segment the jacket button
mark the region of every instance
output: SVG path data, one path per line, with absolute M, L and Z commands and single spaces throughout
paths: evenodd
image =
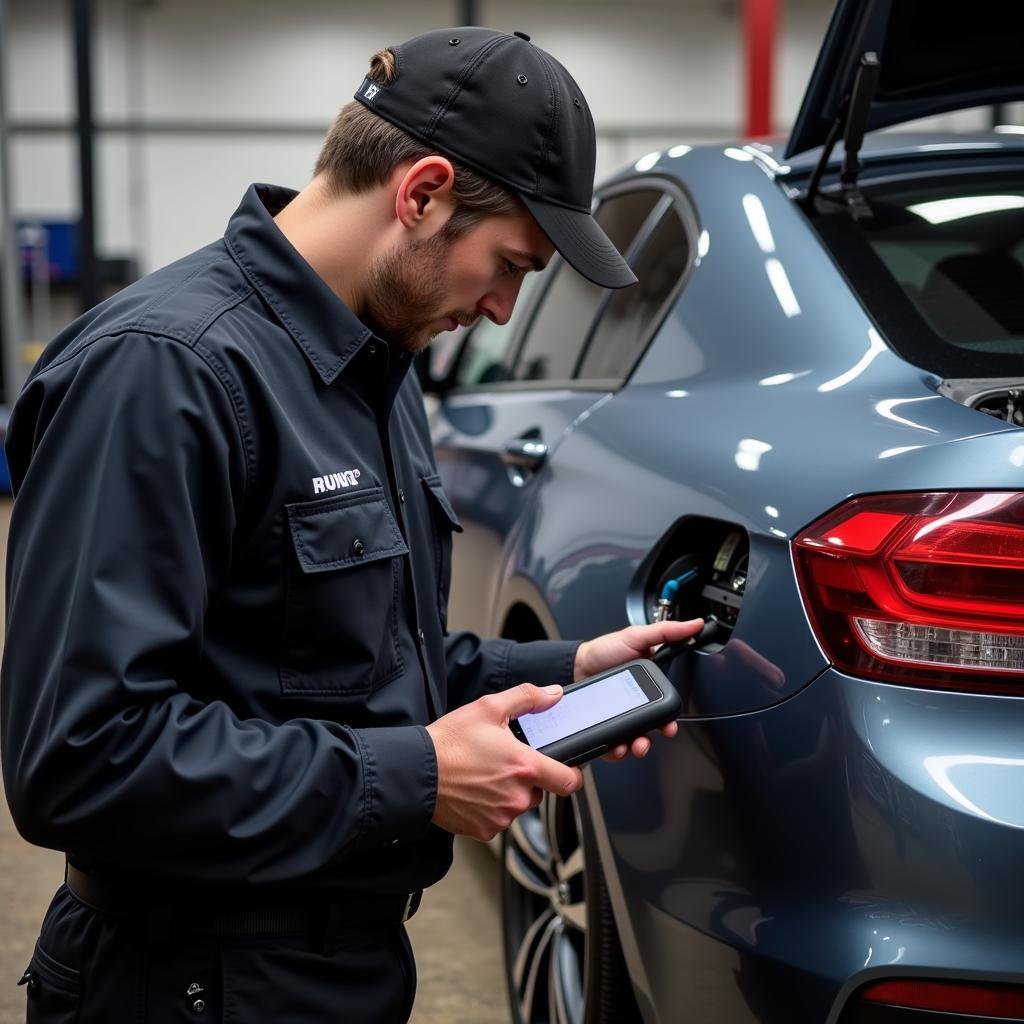
M 425 643 L 425 638 L 424 632 L 422 629 L 418 629 L 417 633 L 418 639 L 420 643 Z
M 353 554 L 357 556 L 362 556 L 365 551 L 365 546 L 361 539 L 357 539 L 353 542 L 352 549 Z
M 404 504 L 406 499 L 405 498 L 404 489 L 398 489 L 399 502 Z
M 204 1012 L 206 1005 L 204 1000 L 200 999 L 196 999 L 192 1005 L 193 1013 L 200 1014 Z

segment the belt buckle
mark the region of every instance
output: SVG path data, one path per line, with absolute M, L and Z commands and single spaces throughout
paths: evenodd
M 410 893 L 406 899 L 401 920 L 403 924 L 408 921 L 415 912 L 418 907 L 421 891 Z

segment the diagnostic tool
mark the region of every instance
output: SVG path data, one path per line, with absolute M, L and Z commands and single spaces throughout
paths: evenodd
M 580 765 L 669 722 L 679 711 L 682 699 L 661 669 L 649 660 L 639 659 L 569 685 L 556 705 L 544 711 L 524 715 L 510 723 L 511 730 L 517 738 L 546 755 L 571 766 Z

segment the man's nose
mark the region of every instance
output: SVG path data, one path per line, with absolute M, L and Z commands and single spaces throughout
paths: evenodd
M 497 324 L 502 325 L 506 324 L 510 318 L 520 289 L 520 281 L 515 281 L 504 287 L 498 287 L 493 289 L 485 295 L 478 305 L 479 312 Z

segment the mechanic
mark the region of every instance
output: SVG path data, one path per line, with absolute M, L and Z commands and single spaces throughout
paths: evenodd
M 523 35 L 463 27 L 420 36 L 381 54 L 328 135 L 311 184 L 300 194 L 262 184 L 250 187 L 221 240 L 137 282 L 76 321 L 53 342 L 33 370 L 12 415 L 7 451 L 16 490 L 8 555 L 7 638 L 2 677 L 3 770 L 14 821 L 28 841 L 67 852 L 67 877 L 48 910 L 25 982 L 31 1022 L 164 1022 L 215 1018 L 243 1022 L 406 1021 L 416 985 L 404 922 L 451 864 L 453 832 L 488 839 L 548 792 L 563 796 L 578 790 L 583 776 L 514 740 L 508 719 L 555 704 L 564 684 L 691 635 L 694 624 L 669 622 L 627 629 L 584 643 L 516 643 L 445 630 L 452 532 L 460 528 L 437 474 L 412 357 L 437 333 L 480 318 L 507 321 L 526 271 L 543 267 L 556 248 L 585 277 L 612 288 L 635 279 L 590 214 L 596 140 L 589 109 L 568 72 Z M 642 757 L 651 741 L 641 736 L 631 750 Z M 188 216 L 188 195 L 168 196 Z

